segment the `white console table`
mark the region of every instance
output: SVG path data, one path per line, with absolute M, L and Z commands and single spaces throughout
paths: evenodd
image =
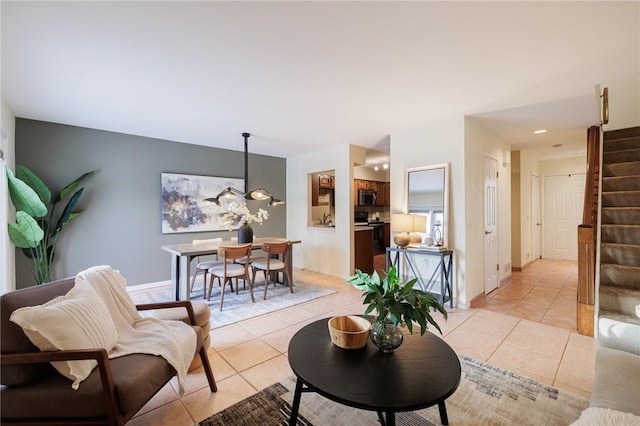
M 447 301 L 451 309 L 453 306 L 454 271 L 453 264 L 453 250 L 437 251 L 427 249 L 413 248 L 386 247 L 386 266 L 388 270 L 392 266 L 396 267 L 398 275 L 407 279 L 417 278 L 417 283 L 423 291 L 438 295 L 440 303 L 444 306 Z M 416 257 L 433 256 L 440 259 L 432 274 L 428 277 L 421 274 L 420 269 L 416 263 Z M 439 293 L 433 288 L 439 284 Z M 402 258 L 405 262 L 400 262 Z

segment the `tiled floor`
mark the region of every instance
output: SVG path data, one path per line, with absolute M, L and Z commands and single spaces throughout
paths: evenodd
M 445 340 L 458 352 L 562 389 L 586 396 L 590 395 L 594 372 L 595 354 L 595 339 L 575 334 L 570 319 L 575 319 L 575 312 L 564 303 L 568 298 L 569 288 L 574 287 L 575 263 L 542 261 L 536 263 L 521 273 L 514 273 L 511 283 L 488 296 L 482 309 L 450 310 L 448 322 L 440 322 Z M 267 386 L 291 374 L 287 358 L 287 346 L 292 335 L 304 325 L 317 319 L 348 313 L 361 313 L 363 309 L 360 293 L 341 279 L 297 269 L 295 273 L 306 280 L 337 290 L 334 294 L 260 317 L 213 330 L 211 336 L 210 360 L 218 385 L 218 393 L 210 393 L 202 367 L 188 375 L 186 395 L 181 398 L 176 394 L 177 384 L 173 379 L 132 421 L 130 425 L 191 425 L 233 404 Z

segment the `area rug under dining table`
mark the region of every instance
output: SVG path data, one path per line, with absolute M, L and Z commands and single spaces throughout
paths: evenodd
M 462 371 L 461 383 L 455 393 L 446 400 L 449 423 L 453 425 L 568 425 L 579 418 L 582 411 L 588 407 L 589 401 L 581 396 L 564 391 L 465 356 L 460 356 Z M 259 426 L 284 425 L 288 424 L 296 381 L 295 376 L 291 376 L 270 386 L 199 423 L 200 426 L 228 425 Z M 376 413 L 357 409 L 338 404 L 315 393 L 303 393 L 297 426 L 366 426 L 379 424 Z M 411 426 L 426 425 L 441 425 L 437 405 L 420 411 L 399 413 L 396 417 L 397 425 Z
M 335 290 L 307 283 L 303 280 L 294 278 L 293 294 L 288 287 L 279 283 L 274 286 L 271 282 L 267 292 L 267 300 L 263 300 L 264 292 L 264 281 L 256 279 L 254 290 L 254 295 L 256 302 L 252 303 L 248 287 L 240 281 L 240 287 L 237 295 L 231 291 L 228 284 L 225 288 L 225 297 L 222 311 L 219 310 L 220 300 L 220 287 L 215 283 L 209 302 L 203 296 L 203 289 L 201 281 L 197 282 L 190 298 L 194 301 L 203 301 L 209 304 L 211 311 L 210 326 L 214 329 L 273 312 L 335 293 Z M 135 304 L 163 302 L 173 300 L 174 293 L 169 285 L 155 290 L 151 290 L 133 296 Z

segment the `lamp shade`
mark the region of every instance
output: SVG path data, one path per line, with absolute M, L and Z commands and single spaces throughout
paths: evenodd
M 422 215 L 412 215 L 414 220 L 414 227 L 413 232 L 426 233 L 427 217 Z
M 392 214 L 392 220 L 391 227 L 393 231 L 400 232 L 413 232 L 414 226 L 414 220 L 413 215 L 403 214 Z

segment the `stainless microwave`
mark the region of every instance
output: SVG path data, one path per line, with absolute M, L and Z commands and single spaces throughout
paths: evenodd
M 377 195 L 375 190 L 360 189 L 358 192 L 358 206 L 376 206 Z

